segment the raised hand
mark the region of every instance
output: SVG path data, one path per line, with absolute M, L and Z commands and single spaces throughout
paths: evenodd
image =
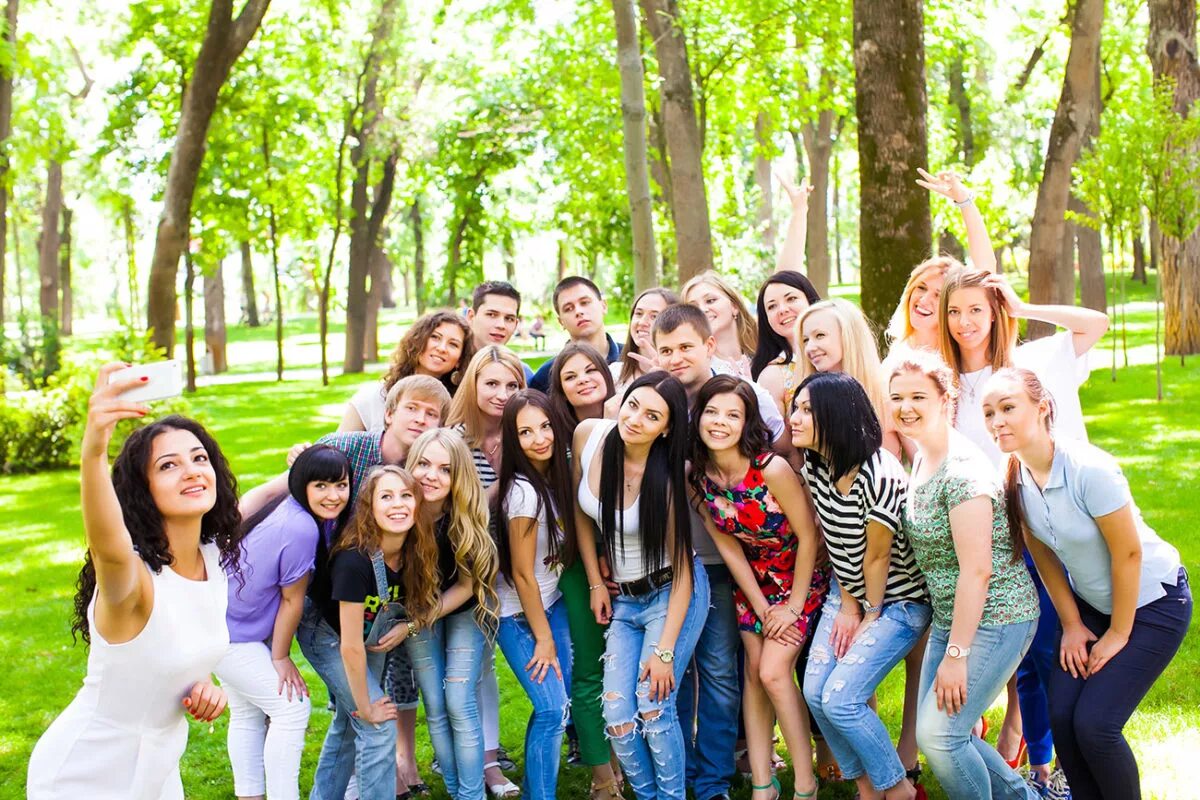
M 792 180 L 775 171 L 774 176 L 788 195 L 791 204 L 793 208 L 802 207 L 806 209 L 809 195 L 813 192 L 813 187 L 806 180 L 798 187 Z
M 110 383 L 110 375 L 131 365 L 126 363 L 114 362 L 102 366 L 98 373 L 94 390 L 90 398 L 82 448 L 83 456 L 106 456 L 108 444 L 115 426 L 120 420 L 144 417 L 151 410 L 146 404 L 122 399 L 121 394 L 142 385 L 149 379 L 145 376 L 123 379 Z
M 950 171 L 940 171 L 936 176 L 918 167 L 917 172 L 922 177 L 915 182 L 926 189 L 941 195 L 957 203 L 965 202 L 971 195 L 970 190 L 965 186 L 957 173 Z

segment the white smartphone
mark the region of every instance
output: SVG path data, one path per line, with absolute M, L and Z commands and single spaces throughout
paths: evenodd
M 135 365 L 115 372 L 110 375 L 110 383 L 134 378 L 147 377 L 147 381 L 141 385 L 123 392 L 120 396 L 123 401 L 146 402 L 160 400 L 181 395 L 183 390 L 183 383 L 180 361 L 172 359 L 148 364 Z

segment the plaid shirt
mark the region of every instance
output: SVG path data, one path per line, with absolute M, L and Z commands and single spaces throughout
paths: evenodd
M 350 486 L 351 492 L 350 503 L 353 504 L 362 481 L 373 467 L 384 463 L 381 451 L 382 432 L 375 432 L 356 431 L 330 434 L 322 437 L 315 443 L 335 447 L 346 455 L 351 465 Z

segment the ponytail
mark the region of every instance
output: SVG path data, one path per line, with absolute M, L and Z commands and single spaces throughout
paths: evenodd
M 1026 529 L 1025 515 L 1021 498 L 1019 477 L 1021 466 L 1019 459 L 1015 454 L 1011 454 L 1008 458 L 1006 467 L 1004 485 L 1005 508 L 1014 555 L 1014 561 L 1018 560 L 1019 554 L 1023 552 L 1024 544 L 1024 533 Z

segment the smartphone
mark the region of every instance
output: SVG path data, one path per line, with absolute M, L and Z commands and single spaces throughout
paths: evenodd
M 141 385 L 123 392 L 120 397 L 123 401 L 146 402 L 160 400 L 181 395 L 183 390 L 183 383 L 180 361 L 173 359 L 147 364 L 134 365 L 110 374 L 110 383 L 133 378 L 145 377 L 149 379 Z

